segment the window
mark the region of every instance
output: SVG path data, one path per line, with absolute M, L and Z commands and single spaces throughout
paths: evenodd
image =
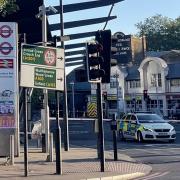
M 159 74 L 152 74 L 151 77 L 151 83 L 152 87 L 161 87 L 162 86 L 161 73 L 157 73 Z
M 109 101 L 109 109 L 116 109 L 117 107 L 117 101 Z
M 130 121 L 131 117 L 131 115 L 127 115 L 126 119 L 124 120 L 126 121 Z
M 161 75 L 160 73 L 157 74 L 158 78 L 158 87 L 161 87 L 162 86 Z
M 129 81 L 130 87 L 131 88 L 137 88 L 141 87 L 140 82 L 140 80 L 132 80 L 134 81 Z
M 131 118 L 132 121 L 136 121 L 136 116 L 132 115 Z
M 118 84 L 116 79 L 115 78 L 111 78 L 110 84 L 110 88 L 117 88 Z
M 180 79 L 172 79 L 170 82 L 171 86 L 180 86 Z

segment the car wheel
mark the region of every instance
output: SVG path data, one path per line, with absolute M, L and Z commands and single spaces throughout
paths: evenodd
M 121 141 L 125 141 L 125 138 L 122 130 L 119 130 L 119 137 Z
M 141 132 L 139 130 L 137 133 L 137 141 L 139 142 L 143 142 L 143 138 Z

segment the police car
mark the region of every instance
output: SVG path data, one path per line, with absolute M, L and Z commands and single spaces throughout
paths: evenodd
M 146 113 L 130 113 L 126 115 L 120 120 L 118 124 L 119 134 L 121 140 L 130 139 L 134 139 L 138 141 L 139 142 L 141 142 L 145 140 L 167 140 L 170 142 L 174 142 L 176 138 L 176 133 L 174 127 L 168 123 L 166 121 L 156 114 Z

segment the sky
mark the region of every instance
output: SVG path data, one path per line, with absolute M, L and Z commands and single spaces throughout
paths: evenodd
M 125 0 L 120 2 L 115 5 L 111 14 L 112 16 L 116 15 L 117 18 L 108 22 L 106 29 L 111 29 L 112 35 L 116 32 L 122 32 L 125 34 L 136 34 L 137 30 L 135 26 L 138 22 L 143 21 L 147 18 L 151 17 L 158 14 L 174 19 L 180 16 L 180 0 Z M 87 10 L 77 11 L 64 14 L 64 22 L 74 21 L 102 17 L 107 17 L 110 10 L 111 6 L 106 6 Z M 105 22 L 100 24 L 92 25 L 82 27 L 67 29 L 64 30 L 64 35 L 79 33 L 84 32 L 94 31 L 103 29 Z M 59 15 L 55 15 L 48 17 L 50 24 L 60 22 L 60 18 Z M 50 6 L 59 5 L 59 0 L 44 0 L 46 6 Z M 85 0 L 63 0 L 63 4 L 72 4 L 82 2 L 88 2 Z M 77 42 L 84 42 L 88 39 L 80 39 L 77 40 L 66 42 L 66 44 L 72 44 Z M 54 31 L 51 35 L 60 35 L 60 31 Z M 94 0 L 87 0 L 92 1 Z
M 155 15 L 158 14 L 169 17 L 174 19 L 180 16 L 180 0 L 125 0 L 121 2 L 116 4 L 115 5 L 111 15 L 116 15 L 117 17 L 116 19 L 109 22 L 107 28 L 108 29 L 112 29 L 110 30 L 114 33 L 120 31 L 125 33 L 126 34 L 135 34 L 137 31 L 135 25 L 137 23 L 141 21 L 144 21 L 146 17 L 147 18 Z M 71 13 L 65 13 L 64 16 L 64 22 L 66 22 L 76 20 L 86 19 L 106 16 L 108 15 L 110 8 L 110 6 L 104 6 L 104 7 L 87 10 L 80 11 L 76 11 Z M 73 33 L 73 34 L 80 31 L 81 32 L 85 31 L 102 29 L 104 27 L 104 23 L 100 24 L 92 25 L 89 26 L 65 30 L 65 33 Z M 59 5 L 59 0 L 45 0 L 45 2 L 46 6 L 51 5 Z M 87 2 L 84 0 L 64 0 L 62 4 L 71 4 L 81 2 Z M 59 17 L 57 16 L 52 16 L 49 18 L 51 23 L 52 22 L 59 22 Z

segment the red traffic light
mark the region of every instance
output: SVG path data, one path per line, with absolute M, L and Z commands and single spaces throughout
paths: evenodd
M 148 96 L 148 92 L 147 94 L 148 91 L 147 90 L 143 90 L 143 94 L 144 100 L 147 100 Z

